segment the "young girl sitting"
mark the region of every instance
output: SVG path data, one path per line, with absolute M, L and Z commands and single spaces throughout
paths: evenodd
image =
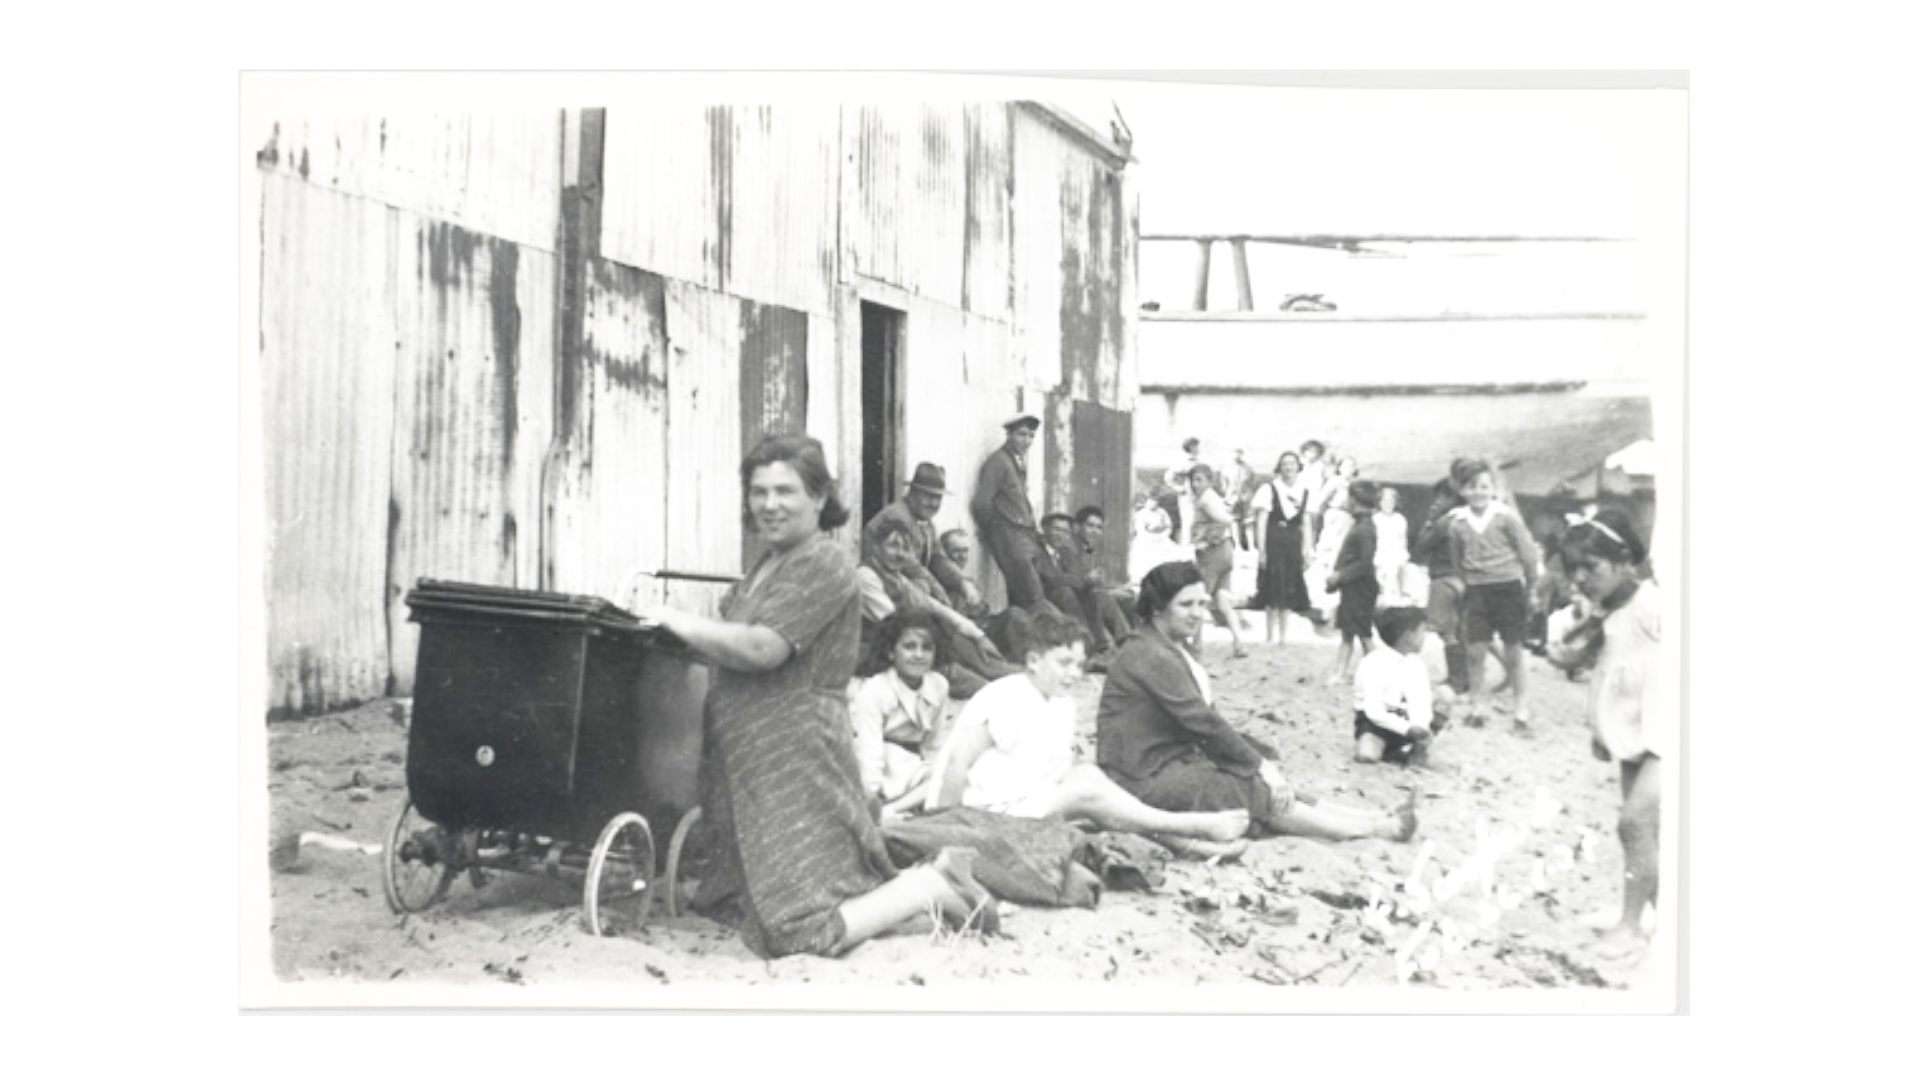
M 882 620 L 875 630 L 868 668 L 879 669 L 862 683 L 850 702 L 856 756 L 864 789 L 882 802 L 883 821 L 920 810 L 932 787 L 929 759 L 945 736 L 949 689 L 947 679 L 934 669 L 942 653 L 943 634 L 930 611 L 900 610 Z
M 1198 858 L 1235 857 L 1244 852 L 1250 817 L 1245 809 L 1186 813 L 1166 811 L 1147 806 L 1118 786 L 1096 765 L 1075 763 L 1073 743 L 1077 712 L 1071 692 L 1084 666 L 1087 631 L 1077 620 L 1045 611 L 1035 617 L 1024 657 L 1025 670 L 992 683 L 969 701 L 935 763 L 938 791 L 928 802 L 928 809 L 959 805 L 1030 818 L 1053 817 L 1088 820 L 1103 828 L 1144 834 L 1182 854 Z
M 1540 567 L 1540 556 L 1523 521 L 1513 508 L 1494 501 L 1495 484 L 1491 466 L 1477 459 L 1461 470 L 1468 479 L 1463 490 L 1467 505 L 1454 511 L 1448 526 L 1452 562 L 1465 582 L 1465 635 L 1467 647 L 1469 694 L 1466 724 L 1475 728 L 1484 724 L 1487 710 L 1483 688 L 1487 653 L 1497 632 L 1503 644 L 1502 660 L 1512 693 L 1515 733 L 1528 733 L 1529 714 L 1525 702 L 1524 650 L 1530 593 Z
M 1341 634 L 1341 642 L 1334 666 L 1327 679 L 1328 687 L 1346 682 L 1353 660 L 1372 651 L 1373 617 L 1380 590 L 1375 564 L 1376 535 L 1372 521 L 1373 513 L 1378 507 L 1379 489 L 1372 481 L 1354 481 L 1347 490 L 1346 499 L 1353 522 L 1347 530 L 1326 583 L 1327 591 L 1340 594 L 1334 623 Z
M 1427 636 L 1423 609 L 1408 607 L 1381 608 L 1375 619 L 1386 648 L 1373 651 L 1364 658 L 1355 673 L 1355 761 L 1373 764 L 1385 759 L 1407 764 L 1423 764 L 1433 735 L 1440 724 L 1435 721 L 1432 689 L 1421 651 Z
M 1619 923 L 1605 933 L 1600 949 L 1604 956 L 1625 956 L 1638 944 L 1641 914 L 1658 899 L 1661 762 L 1674 748 L 1673 696 L 1676 691 L 1668 653 L 1663 652 L 1660 593 L 1653 580 L 1641 580 L 1636 571 L 1646 560 L 1647 549 L 1625 513 L 1610 508 L 1570 528 L 1561 547 L 1575 585 L 1594 603 L 1591 614 L 1549 642 L 1549 659 L 1567 669 L 1592 665 L 1589 711 L 1593 753 L 1600 761 L 1619 760 L 1623 799 L 1618 830 L 1625 854 L 1624 905 Z

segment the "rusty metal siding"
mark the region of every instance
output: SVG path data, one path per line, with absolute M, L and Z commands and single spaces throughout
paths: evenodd
M 808 316 L 803 312 L 742 301 L 739 335 L 741 352 L 739 361 L 741 414 L 739 452 L 742 457 L 768 435 L 805 432 L 807 392 Z M 741 566 L 750 566 L 763 548 L 750 530 L 744 530 Z
M 1011 141 L 1010 106 L 999 102 L 966 105 L 964 116 L 966 151 L 963 291 L 962 306 L 968 312 L 1004 322 L 1009 318 L 1010 286 L 1010 224 Z
M 675 570 L 723 574 L 739 574 L 742 548 L 742 499 L 738 475 L 741 442 L 740 367 L 741 301 L 670 279 L 665 287 L 669 338 L 666 511 L 668 567 Z
M 1063 226 L 1059 184 L 1066 148 L 1052 128 L 1018 111 L 1013 117 L 1011 227 L 1012 272 L 1011 307 L 1015 362 L 1022 384 L 1039 388 L 1059 387 L 1064 378 L 1061 357 L 1060 292 Z
M 812 314 L 831 314 L 838 269 L 838 108 L 833 106 L 761 106 L 732 109 L 731 234 L 723 276 L 725 292 L 739 297 Z
M 394 211 L 273 174 L 263 178 L 260 338 L 268 511 L 269 703 L 274 710 L 320 711 L 384 694 L 389 676 L 385 606 L 393 355 L 389 250 L 396 226 Z
M 1070 492 L 1065 512 L 1076 513 L 1085 505 L 1099 506 L 1108 525 L 1103 541 L 1103 565 L 1110 581 L 1128 581 L 1132 486 L 1132 416 L 1128 412 L 1106 408 L 1094 402 L 1076 401 L 1072 402 L 1071 431 L 1075 452 L 1070 473 Z
M 601 253 L 609 259 L 739 297 L 816 314 L 831 314 L 838 268 L 839 116 L 835 106 L 712 106 L 661 104 L 611 108 L 607 111 Z
M 544 251 L 552 251 L 556 234 L 560 177 L 561 113 L 556 110 L 533 112 L 479 112 L 455 115 L 410 114 L 289 116 L 275 122 L 269 143 L 257 149 L 256 162 L 266 172 L 376 202 Z
M 845 200 L 842 212 L 844 256 L 843 281 L 860 275 L 957 308 L 963 303 L 968 190 L 966 122 L 961 107 L 938 105 L 898 106 L 848 106 L 843 127 L 848 165 L 841 181 Z
M 390 662 L 399 692 L 410 690 L 418 635 L 404 602 L 404 594 L 421 576 L 528 588 L 538 584 L 541 470 L 552 416 L 552 329 L 545 317 L 553 302 L 554 266 L 552 255 L 403 213 L 393 254 L 394 336 L 391 508 L 388 521 Z
M 717 291 L 723 287 L 722 219 L 730 140 L 715 139 L 715 125 L 723 122 L 724 109 L 666 102 L 626 105 L 606 110 L 600 254 L 607 259 Z
M 667 522 L 663 507 L 666 478 L 667 343 L 665 281 L 658 276 L 597 258 L 587 261 L 587 283 L 578 411 L 583 418 L 582 428 L 552 445 L 545 468 L 549 495 L 548 553 L 555 589 L 626 599 L 617 594 L 633 573 L 664 566 Z
M 1028 386 L 1064 389 L 1074 397 L 1118 408 L 1123 392 L 1122 368 L 1130 359 L 1133 316 L 1125 309 L 1132 289 L 1131 231 L 1135 220 L 1120 174 L 1050 125 L 1017 109 L 1014 115 L 1013 248 L 1013 317 L 1016 348 Z

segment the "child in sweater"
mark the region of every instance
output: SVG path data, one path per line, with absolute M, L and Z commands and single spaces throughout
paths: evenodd
M 1502 659 L 1513 698 L 1515 732 L 1527 734 L 1530 717 L 1525 704 L 1526 680 L 1524 662 L 1529 596 L 1540 569 L 1540 558 L 1533 541 L 1517 511 L 1494 500 L 1495 484 L 1491 465 L 1476 460 L 1464 468 L 1466 505 L 1452 512 L 1449 527 L 1449 543 L 1454 566 L 1465 583 L 1465 630 L 1469 686 L 1466 724 L 1474 727 L 1483 726 L 1487 713 L 1484 689 L 1486 655 L 1497 633 L 1503 645 Z
M 1372 518 L 1379 505 L 1379 487 L 1371 481 L 1356 480 L 1346 489 L 1347 508 L 1353 520 L 1343 539 L 1326 585 L 1328 591 L 1340 593 L 1334 624 L 1341 634 L 1341 643 L 1327 686 L 1337 686 L 1348 680 L 1352 663 L 1372 650 L 1373 617 L 1380 590 L 1375 564 L 1376 536 Z
M 1421 652 L 1426 638 L 1425 611 L 1412 607 L 1391 607 L 1378 610 L 1375 623 L 1386 648 L 1376 650 L 1364 657 L 1355 674 L 1354 760 L 1373 764 L 1385 759 L 1407 764 L 1424 764 L 1430 742 L 1437 728 L 1432 689 Z

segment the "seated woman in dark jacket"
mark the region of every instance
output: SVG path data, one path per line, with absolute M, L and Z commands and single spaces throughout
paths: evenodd
M 1411 801 L 1394 811 L 1344 807 L 1321 800 L 1298 799 L 1274 762 L 1265 759 L 1213 709 L 1210 680 L 1187 644 L 1208 618 L 1209 598 L 1199 569 L 1191 563 L 1165 563 L 1147 574 L 1137 604 L 1145 625 L 1120 651 L 1111 667 L 1097 710 L 1098 763 L 1120 786 L 1148 805 L 1171 811 L 1247 809 L 1253 822 L 1249 836 L 1284 834 L 1338 840 L 1372 837 L 1404 841 L 1418 828 Z

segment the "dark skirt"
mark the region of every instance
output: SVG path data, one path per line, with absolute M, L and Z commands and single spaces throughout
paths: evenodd
M 1304 575 L 1303 537 L 1299 518 L 1290 523 L 1281 523 L 1275 515 L 1269 515 L 1265 536 L 1265 555 L 1258 576 L 1254 606 L 1258 608 L 1286 610 L 1304 614 L 1310 607 Z
M 1276 823 L 1291 803 L 1277 803 L 1266 783 L 1257 776 L 1241 777 L 1225 771 L 1205 757 L 1197 755 L 1169 762 L 1151 777 L 1138 780 L 1109 772 L 1114 782 L 1147 805 L 1173 812 L 1206 812 L 1245 809 L 1256 826 L 1270 832 L 1278 832 Z

